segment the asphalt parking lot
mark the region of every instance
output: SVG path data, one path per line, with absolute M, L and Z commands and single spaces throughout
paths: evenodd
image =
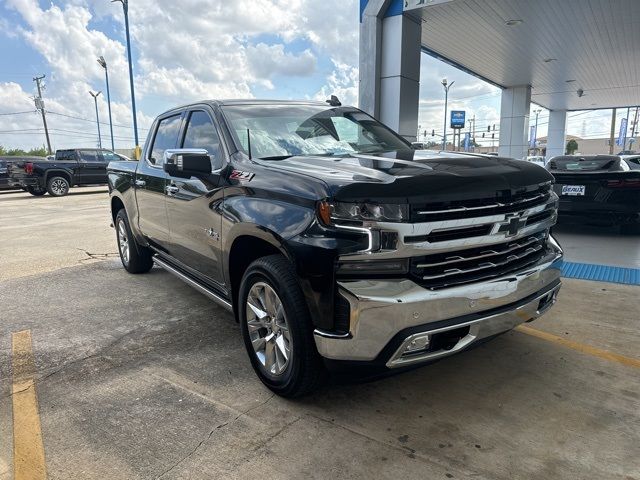
M 465 353 L 413 371 L 373 382 L 329 384 L 316 394 L 293 402 L 275 396 L 256 379 L 244 350 L 239 328 L 228 313 L 171 275 L 157 268 L 145 275 L 127 275 L 118 261 L 105 188 L 74 189 L 67 198 L 35 197 L 22 193 L 0 193 L 0 479 L 12 479 L 16 470 L 37 469 L 40 458 L 50 479 L 255 478 L 356 478 L 603 479 L 640 480 L 640 288 L 636 286 L 565 278 L 558 305 L 547 316 Z M 557 232 L 570 260 L 640 268 L 640 240 L 605 230 L 558 228 Z M 33 408 L 15 401 L 28 391 L 38 400 Z M 41 423 L 40 437 L 25 433 L 36 418 Z M 14 445 L 27 446 L 28 458 L 14 458 Z M 34 383 L 19 375 L 32 368 Z M 30 366 L 29 345 L 35 362 Z

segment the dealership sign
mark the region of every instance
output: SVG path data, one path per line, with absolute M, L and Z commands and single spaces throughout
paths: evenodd
M 460 111 L 452 110 L 451 112 L 450 127 L 454 129 L 459 129 L 464 128 L 465 124 L 465 111 Z

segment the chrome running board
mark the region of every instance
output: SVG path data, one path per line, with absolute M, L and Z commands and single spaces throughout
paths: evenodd
M 202 285 L 166 262 L 158 257 L 158 255 L 154 255 L 153 259 L 154 263 L 177 277 L 198 291 L 229 311 L 233 311 L 232 304 L 210 289 Z

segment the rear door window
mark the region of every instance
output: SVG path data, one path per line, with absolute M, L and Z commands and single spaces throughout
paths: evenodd
M 102 161 L 96 150 L 82 150 L 78 153 L 80 153 L 80 157 L 82 161 L 91 163 L 95 163 L 100 162 Z
M 179 133 L 181 125 L 181 113 L 173 116 L 167 117 L 159 121 L 156 132 L 148 159 L 150 163 L 159 166 L 163 165 L 163 158 L 165 150 L 176 148 Z
M 55 160 L 76 160 L 75 150 L 57 150 L 55 156 Z

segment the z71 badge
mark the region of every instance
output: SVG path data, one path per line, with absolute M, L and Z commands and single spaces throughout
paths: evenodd
M 254 173 L 235 170 L 233 170 L 229 178 L 231 179 L 235 179 L 241 181 L 249 181 L 254 177 Z

